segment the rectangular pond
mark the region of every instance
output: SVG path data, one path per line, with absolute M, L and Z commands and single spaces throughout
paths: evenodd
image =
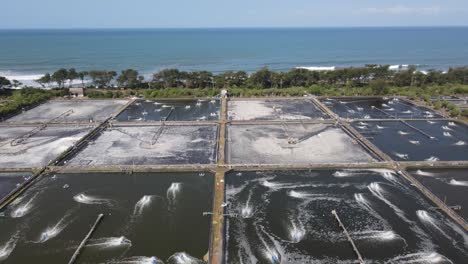
M 449 206 L 461 206 L 461 210 L 454 210 L 458 213 L 466 220 L 468 221 L 468 168 L 433 168 L 429 169 L 425 168 L 423 169 L 415 169 L 409 170 L 410 173 L 437 196 Z
M 93 140 L 69 161 L 67 161 L 67 165 L 74 166 L 128 165 L 160 165 L 183 164 L 211 164 L 216 162 L 217 139 L 218 135 L 218 125 L 196 125 L 178 126 L 166 125 L 144 126 L 122 126 L 114 125 L 103 132 L 97 138 Z
M 300 124 L 286 123 L 288 124 L 266 125 L 228 125 L 226 156 L 229 163 L 234 164 L 306 164 L 329 163 L 342 163 L 371 162 L 375 159 L 369 154 L 356 142 L 352 139 L 340 128 L 333 125 L 325 124 Z
M 320 110 L 311 99 L 259 99 L 257 100 L 230 100 L 228 103 L 228 118 L 231 120 L 301 120 L 322 119 L 327 118 L 327 115 Z
M 104 214 L 104 218 L 84 248 L 77 263 L 161 263 L 178 264 L 182 259 L 186 263 L 202 263 L 209 247 L 210 217 L 202 214 L 212 210 L 213 185 L 214 179 L 211 173 L 140 173 L 131 175 L 115 173 L 63 174 L 45 176 L 4 210 L 0 219 L 0 262 L 5 263 L 37 263 L 60 264 L 67 263 L 80 243 L 89 231 L 99 214 Z
M 41 130 L 35 126 L 0 126 L 0 168 L 32 168 L 44 166 L 53 160 L 57 158 L 65 151 L 74 144 L 89 133 L 95 127 L 91 126 L 82 126 L 73 125 L 69 126 L 48 126 Z
M 355 122 L 351 125 L 373 143 L 392 158 L 399 161 L 459 161 L 468 160 L 468 127 L 462 123 L 447 121 L 407 121 L 406 123 L 398 121 L 370 122 Z
M 28 172 L 0 172 L 0 200 L 4 198 L 11 192 L 17 188 L 19 187 L 32 176 L 32 173 Z
M 423 118 L 442 118 L 442 116 L 427 108 L 417 106 L 404 100 L 397 98 L 376 98 L 372 97 L 368 98 L 363 97 L 345 98 L 333 97 L 335 98 L 329 98 L 321 99 L 321 102 L 331 109 L 334 112 L 343 118 L 356 119 L 387 119 L 402 118 L 406 119 Z
M 218 120 L 220 115 L 220 101 L 217 99 L 183 99 L 179 100 L 161 100 L 157 101 L 145 100 L 140 100 L 136 101 L 123 111 L 116 119 L 119 121 L 195 121 Z
M 230 216 L 226 218 L 226 244 L 225 263 L 358 263 L 350 244 L 331 212 L 335 210 L 367 263 L 464 263 L 468 257 L 468 234 L 439 211 L 431 210 L 432 205 L 411 186 L 392 171 L 384 170 L 318 170 L 312 171 L 232 172 L 226 176 L 226 211 Z
M 127 100 L 52 100 L 31 109 L 6 120 L 6 122 L 25 123 L 41 123 L 50 121 L 71 123 L 76 122 L 98 122 L 103 121 L 108 118 L 127 103 Z

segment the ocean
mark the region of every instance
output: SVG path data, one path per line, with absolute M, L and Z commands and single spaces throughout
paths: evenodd
M 450 67 L 455 67 L 468 65 L 468 27 L 437 27 L 433 28 L 284 28 L 252 29 L 104 29 L 70 30 L 0 30 L 0 75 L 28 83 L 47 72 L 52 72 L 63 67 L 81 70 L 105 69 L 118 71 L 128 68 L 136 69 L 149 78 L 153 73 L 165 68 L 177 68 L 181 70 L 208 70 L 216 73 L 231 70 L 242 70 L 252 72 L 264 67 L 280 71 L 286 71 L 298 66 L 311 67 L 356 67 L 368 64 L 383 64 L 396 65 L 409 64 L 416 65 L 421 69 L 433 69 L 446 70 Z

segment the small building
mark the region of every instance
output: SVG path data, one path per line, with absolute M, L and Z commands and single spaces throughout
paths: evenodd
M 70 88 L 69 91 L 69 95 L 72 97 L 84 97 L 85 95 L 85 88 Z

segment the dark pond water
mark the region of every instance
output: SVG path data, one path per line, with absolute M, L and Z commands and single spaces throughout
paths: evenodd
M 331 212 L 334 208 L 349 232 L 367 263 L 463 263 L 468 257 L 468 234 L 439 212 L 430 209 L 431 205 L 408 184 L 400 179 L 398 175 L 391 171 L 380 170 L 366 171 L 323 171 L 246 172 L 232 172 L 226 177 L 227 213 L 239 215 L 228 217 L 227 225 L 226 263 L 356 263 L 355 254 Z
M 343 118 L 360 119 L 383 119 L 406 118 L 441 118 L 441 116 L 428 109 L 414 105 L 397 98 L 361 98 L 358 97 L 354 98 L 330 98 L 320 100 L 334 112 Z
M 452 168 L 450 169 L 414 169 L 410 171 L 410 173 L 442 200 L 446 201 L 449 206 L 461 206 L 461 210 L 456 212 L 460 214 L 464 219 L 468 221 L 468 169 L 464 168 Z
M 5 214 L 0 219 L 0 259 L 5 263 L 67 263 L 81 241 L 87 233 L 99 214 L 104 213 L 105 217 L 88 243 L 79 259 L 79 263 L 155 263 L 156 259 L 169 263 L 178 263 L 182 260 L 202 264 L 201 260 L 208 251 L 209 243 L 210 219 L 201 214 L 206 211 L 211 211 L 213 191 L 213 175 L 208 173 L 146 173 L 129 175 L 125 174 L 111 173 L 107 174 L 78 174 L 46 176 L 1 213 Z
M 461 123 L 457 123 L 446 121 L 431 121 L 407 121 L 410 126 L 398 121 L 374 122 L 355 122 L 351 125 L 393 159 L 401 161 L 425 161 L 435 161 L 439 160 L 444 161 L 455 161 L 468 160 L 468 127 Z
M 219 119 L 220 109 L 220 100 L 197 100 L 175 100 L 153 101 L 145 100 L 147 101 L 136 101 L 131 105 L 116 118 L 119 121 L 194 121 L 217 120 Z

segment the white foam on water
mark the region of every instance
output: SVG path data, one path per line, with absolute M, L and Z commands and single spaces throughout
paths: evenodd
M 189 105 L 185 106 L 185 109 L 190 109 L 191 107 L 192 106 Z
M 443 135 L 447 137 L 452 137 L 451 133 L 447 132 L 443 132 Z
M 430 124 L 435 124 L 437 122 L 433 121 L 428 121 L 430 120 L 426 121 Z
M 423 210 L 418 210 L 417 209 L 416 214 L 421 221 L 423 223 L 434 228 L 438 231 L 445 237 L 451 241 L 452 239 L 438 224 L 438 220 L 432 217 L 427 211 Z
M 124 247 L 130 247 L 132 246 L 132 242 L 130 240 L 123 236 L 119 237 L 109 237 L 90 240 L 90 242 L 85 246 L 88 247 L 95 247 L 101 249 L 106 249 Z
M 410 110 L 406 110 L 408 111 L 404 111 L 401 113 L 406 114 L 410 114 L 414 113 Z
M 438 157 L 432 156 L 424 160 L 426 161 L 430 161 L 434 162 L 435 161 L 439 161 L 440 159 Z
M 357 123 L 362 126 L 368 126 L 368 123 L 362 122 Z
M 82 193 L 75 195 L 73 198 L 76 202 L 84 204 L 93 205 L 100 205 L 105 204 L 109 205 L 111 204 L 111 200 L 109 199 L 105 199 L 93 196 L 87 195 L 83 193 Z
M 377 125 L 376 124 L 376 128 L 381 130 L 387 128 L 382 126 Z
M 390 106 L 384 103 L 381 105 L 384 107 L 390 107 Z
M 453 145 L 460 146 L 465 146 L 466 144 L 466 142 L 464 141 L 459 141 L 457 142 Z
M 167 105 L 165 105 L 165 104 L 160 107 L 165 108 L 170 108 L 173 106 Z
M 385 196 L 385 191 L 378 182 L 372 182 L 368 187 L 368 188 L 373 195 L 382 201 L 390 207 L 400 218 L 406 222 L 411 223 L 412 223 L 405 215 L 405 213 L 397 206 L 388 200 Z
M 13 218 L 20 218 L 24 216 L 30 212 L 34 205 L 33 202 L 35 199 L 37 195 L 37 194 L 30 199 L 26 202 L 21 204 L 17 207 L 16 206 L 10 214 L 10 216 Z
M 203 263 L 202 261 L 184 252 L 177 252 L 168 258 L 167 263 L 182 264 L 194 264 Z
M 365 114 L 364 119 L 370 119 L 371 118 L 370 115 L 366 115 Z
M 416 173 L 417 175 L 424 176 L 433 177 L 437 176 L 437 174 L 423 171 L 421 170 L 417 170 Z
M 454 122 L 450 122 L 449 121 L 448 126 L 452 126 L 455 127 L 458 125 Z
M 362 130 L 367 129 L 369 128 L 365 126 L 355 126 L 358 128 Z
M 439 254 L 435 252 L 417 252 L 419 253 L 414 253 L 405 255 L 401 255 L 394 258 L 389 261 L 385 262 L 388 263 L 400 263 L 404 264 L 415 263 L 425 263 L 423 264 L 430 263 L 454 263 L 444 256 Z
M 306 232 L 304 227 L 303 227 L 302 223 L 299 223 L 297 224 L 293 222 L 291 222 L 290 225 L 289 229 L 288 227 L 289 239 L 292 241 L 290 242 L 296 243 L 300 242 L 305 236 Z
M 145 195 L 135 204 L 134 211 L 133 215 L 141 215 L 146 207 L 148 207 L 151 203 L 154 197 L 153 195 Z
M 241 212 L 241 216 L 244 218 L 251 218 L 253 215 L 254 209 L 252 205 L 251 204 L 251 198 L 253 193 L 253 189 L 252 188 L 249 192 L 249 194 L 246 202 L 244 206 L 242 207 Z
M 135 257 L 131 257 L 120 260 L 113 260 L 109 262 L 106 263 L 110 264 L 163 264 L 164 262 L 159 259 L 155 257 L 149 257 L 137 256 L 133 256 Z
M 393 153 L 398 157 L 405 160 L 408 160 L 409 158 L 408 154 L 396 153 L 397 152 Z
M 176 202 L 177 196 L 181 190 L 182 184 L 182 183 L 175 182 L 171 184 L 171 185 L 168 189 L 166 195 L 170 205 L 174 205 Z
M 339 178 L 350 177 L 354 177 L 359 176 L 366 175 L 366 172 L 360 171 L 346 170 L 342 170 L 344 171 L 337 171 L 333 173 L 333 176 Z
M 4 245 L 0 245 L 0 261 L 2 261 L 8 258 L 9 256 L 13 251 L 16 246 L 18 239 L 19 239 L 18 234 L 14 234 Z
M 464 186 L 468 187 L 468 181 L 460 181 L 453 179 L 452 180 L 451 179 L 449 183 L 450 185 L 459 186 Z
M 420 141 L 416 140 L 409 140 L 410 143 L 414 145 L 420 145 Z
M 392 230 L 388 231 L 374 230 L 366 230 L 368 231 L 355 232 L 351 235 L 357 240 L 368 240 L 389 241 L 393 241 L 398 239 L 400 240 L 404 240 L 401 236 L 397 234 L 393 231 Z
M 399 130 L 397 133 L 401 135 L 408 135 L 409 133 L 410 132 L 406 132 Z
M 362 107 L 356 107 L 358 111 L 363 111 L 365 109 Z
M 442 129 L 448 131 L 452 131 L 452 129 L 447 126 L 442 126 Z
M 38 243 L 43 243 L 49 240 L 54 238 L 60 234 L 60 233 L 73 221 L 69 219 L 70 214 L 68 214 L 63 217 L 54 225 L 47 227 L 41 234 L 37 242 Z

